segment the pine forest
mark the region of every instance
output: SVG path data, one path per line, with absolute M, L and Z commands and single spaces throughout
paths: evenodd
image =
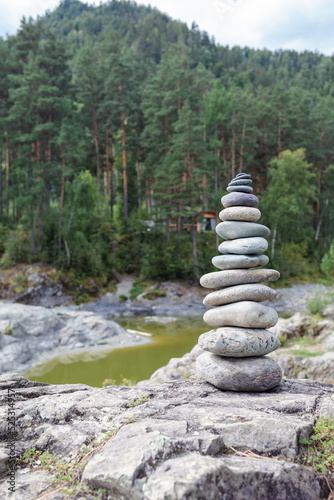
M 76 0 L 64 0 L 56 10 L 37 20 L 23 19 L 16 35 L 0 40 L 0 248 L 2 268 L 28 262 L 43 262 L 78 276 L 98 276 L 108 281 L 120 273 L 133 273 L 144 279 L 194 279 L 209 268 L 207 263 L 216 252 L 216 236 L 210 224 L 218 215 L 217 209 L 229 181 L 240 171 L 252 174 L 255 193 L 261 199 L 262 222 L 271 228 L 268 252 L 272 266 L 280 270 L 284 280 L 329 280 L 334 271 L 334 58 L 317 53 L 280 50 L 274 51 L 222 46 L 194 24 L 190 28 L 155 9 L 138 5 L 132 1 L 116 0 L 92 8 Z

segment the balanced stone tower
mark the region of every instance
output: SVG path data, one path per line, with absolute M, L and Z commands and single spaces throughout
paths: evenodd
M 262 213 L 256 208 L 259 202 L 258 198 L 253 194 L 251 175 L 240 173 L 229 184 L 227 188 L 229 194 L 221 198 L 224 208 L 219 215 L 222 222 L 217 225 L 216 231 L 224 240 L 217 249 L 223 254 L 213 258 L 212 262 L 220 271 L 203 275 L 200 282 L 203 287 L 216 290 L 208 294 L 204 300 L 204 304 L 215 307 L 206 312 L 203 319 L 208 324 L 217 328 L 199 336 L 199 345 L 205 352 L 198 356 L 196 364 L 197 373 L 204 379 L 222 390 L 245 391 L 265 391 L 278 385 L 282 376 L 281 369 L 275 361 L 265 355 L 278 348 L 280 343 L 277 337 L 266 329 L 275 325 L 278 320 L 277 312 L 272 308 L 260 303 L 276 296 L 275 290 L 261 283 L 277 280 L 280 276 L 279 271 L 268 269 L 255 269 L 268 264 L 269 258 L 265 255 L 260 255 L 269 247 L 266 239 L 271 231 L 265 226 L 257 223 Z

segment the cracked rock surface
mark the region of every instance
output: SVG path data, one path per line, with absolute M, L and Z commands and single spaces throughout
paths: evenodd
M 61 457 L 68 461 L 76 461 L 84 447 L 94 448 L 94 440 L 103 438 L 109 431 L 116 430 L 115 435 L 102 447 L 90 454 L 81 479 L 94 491 L 104 488 L 107 498 L 137 500 L 207 499 L 246 500 L 258 499 L 293 500 L 318 500 L 329 497 L 324 482 L 311 468 L 302 465 L 303 450 L 298 440 L 310 437 L 316 414 L 331 418 L 334 413 L 334 388 L 327 384 L 309 381 L 285 380 L 273 390 L 263 393 L 222 392 L 208 383 L 195 379 L 161 383 L 150 381 L 133 387 L 113 386 L 99 389 L 81 385 L 66 385 L 56 386 L 31 382 L 16 373 L 0 376 L 0 430 L 2 445 L 0 452 L 0 468 L 3 479 L 6 473 L 5 465 L 8 458 L 4 440 L 8 439 L 6 417 L 8 388 L 15 391 L 15 407 L 18 438 L 16 444 L 17 456 L 32 447 Z M 32 500 L 52 491 L 52 472 L 26 469 L 16 472 L 16 494 L 8 494 L 6 481 L 0 482 L 0 498 Z M 63 498 L 60 491 L 51 498 Z

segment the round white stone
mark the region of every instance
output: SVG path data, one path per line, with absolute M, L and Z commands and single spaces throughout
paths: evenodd
M 212 306 L 218 306 L 241 301 L 252 301 L 259 302 L 273 299 L 276 295 L 276 291 L 264 285 L 258 284 L 245 284 L 243 285 L 232 286 L 212 292 L 206 296 L 203 302 L 205 305 Z
M 269 328 L 274 326 L 278 320 L 277 312 L 272 308 L 253 301 L 242 301 L 213 308 L 209 310 L 204 314 L 203 319 L 209 325 L 217 327 L 228 326 L 235 326 L 247 328 Z
M 241 221 L 251 222 L 255 222 L 260 219 L 261 215 L 260 209 L 249 207 L 235 206 L 237 207 L 232 207 L 224 209 L 219 213 L 219 216 L 222 221 L 232 220 Z

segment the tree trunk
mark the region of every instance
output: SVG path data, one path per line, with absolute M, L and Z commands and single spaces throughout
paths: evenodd
M 97 125 L 96 114 L 96 110 L 94 97 L 93 90 L 93 83 L 91 83 L 90 88 L 91 93 L 92 109 L 93 126 L 94 134 L 94 138 L 96 155 L 97 175 L 97 182 L 98 194 L 100 190 L 100 158 L 99 153 L 98 134 Z
M 281 149 L 281 111 L 279 108 L 278 115 L 278 129 L 277 146 L 277 156 L 278 160 L 280 159 Z
M 275 250 L 276 237 L 277 231 L 277 223 L 275 223 L 273 233 L 271 248 L 271 259 L 273 259 L 274 258 Z
M 65 182 L 65 148 L 63 148 L 62 168 L 61 189 L 60 205 L 59 218 L 59 229 L 58 244 L 59 252 L 61 251 L 62 241 L 62 227 L 63 207 L 64 200 Z
M 322 168 L 321 161 L 319 158 L 318 167 L 318 184 L 317 188 L 318 192 L 318 197 L 316 207 L 316 214 L 317 220 L 319 220 L 320 208 L 320 200 L 321 190 L 321 186 Z M 321 128 L 320 135 L 320 149 L 319 147 L 320 155 L 321 155 L 322 146 L 324 134 L 323 130 Z
M 2 140 L 0 136 L 0 216 L 2 219 L 3 215 L 3 184 L 2 167 Z
M 123 95 L 122 84 L 120 84 L 119 87 L 120 94 L 121 112 L 121 119 L 122 137 L 123 159 L 123 184 L 124 206 L 124 219 L 127 220 L 128 216 L 128 192 L 127 171 L 127 161 L 125 145 L 126 146 L 125 122 L 125 117 L 124 112 L 122 108 L 123 99 Z
M 225 166 L 227 162 L 226 151 L 226 141 L 224 129 L 223 122 L 222 125 L 222 140 L 223 156 L 223 160 L 224 166 Z
M 141 166 L 139 160 L 139 151 L 140 153 L 139 147 L 138 130 L 136 127 L 136 137 L 137 141 L 136 150 L 136 160 L 137 180 L 138 200 L 138 209 L 140 212 L 142 203 L 141 194 Z
M 239 169 L 239 173 L 242 173 L 243 165 L 243 164 L 244 144 L 246 132 L 247 114 L 245 114 L 244 119 L 243 127 L 242 132 L 242 137 L 240 151 L 240 156 Z
M 6 137 L 6 213 L 7 219 L 9 216 L 9 135 L 7 130 Z
M 231 151 L 232 159 L 232 180 L 235 176 L 235 111 L 233 111 L 233 118 L 232 137 L 232 153 Z

